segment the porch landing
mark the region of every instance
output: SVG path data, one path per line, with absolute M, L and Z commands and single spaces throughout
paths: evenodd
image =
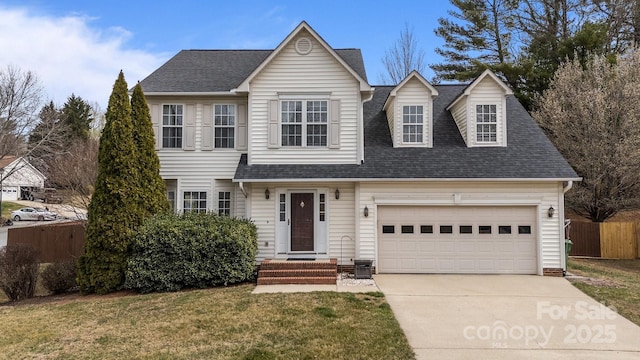
M 336 285 L 337 275 L 337 259 L 319 260 L 284 260 L 266 259 L 260 264 L 257 283 L 259 285 L 303 284 L 312 285 Z

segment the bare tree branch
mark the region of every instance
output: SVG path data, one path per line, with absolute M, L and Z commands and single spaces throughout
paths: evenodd
M 397 84 L 403 80 L 411 71 L 415 70 L 422 73 L 427 65 L 424 62 L 424 51 L 418 48 L 418 44 L 413 32 L 413 28 L 409 28 L 408 24 L 405 23 L 405 27 L 396 43 L 386 53 L 382 60 L 386 70 L 386 74 L 381 74 L 378 80 L 385 84 Z

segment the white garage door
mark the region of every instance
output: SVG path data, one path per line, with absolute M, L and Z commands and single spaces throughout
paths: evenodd
M 18 200 L 18 194 L 17 187 L 7 186 L 3 186 L 2 191 L 2 200 L 5 201 L 11 201 Z
M 490 274 L 537 274 L 536 217 L 536 207 L 468 207 L 378 206 L 378 270 L 383 273 L 467 273 Z

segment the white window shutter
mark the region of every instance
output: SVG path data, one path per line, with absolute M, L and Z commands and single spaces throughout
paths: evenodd
M 330 139 L 329 144 L 329 148 L 340 148 L 340 100 L 331 100 L 330 119 L 329 135 Z
M 151 119 L 154 136 L 155 142 L 155 149 L 157 150 L 161 148 L 162 138 L 161 140 L 162 135 L 160 130 L 161 128 L 161 118 L 162 116 L 160 112 L 160 105 L 156 104 L 151 104 Z
M 236 138 L 236 148 L 239 150 L 247 150 L 247 125 L 248 121 L 247 116 L 247 104 L 238 104 L 237 107 L 237 117 L 236 121 L 237 125 L 236 127 L 237 131 Z
M 186 150 L 195 150 L 195 104 L 187 104 L 185 111 L 184 128 L 183 149 Z
M 202 150 L 213 150 L 213 118 L 212 105 L 206 103 L 203 107 L 202 130 Z
M 278 148 L 280 141 L 280 136 L 279 113 L 278 100 L 269 100 L 269 108 L 268 131 L 268 148 Z

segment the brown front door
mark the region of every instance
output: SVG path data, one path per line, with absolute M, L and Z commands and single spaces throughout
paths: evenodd
M 291 251 L 314 251 L 314 193 L 291 193 Z

